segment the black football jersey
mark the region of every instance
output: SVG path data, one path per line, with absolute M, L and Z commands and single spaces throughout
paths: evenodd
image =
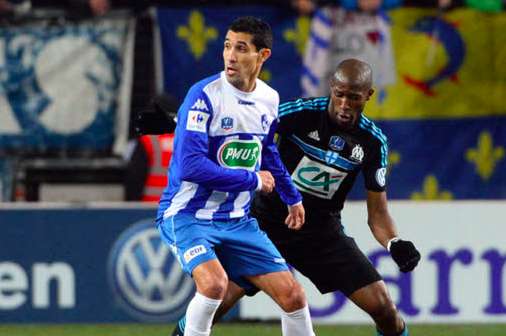
M 294 183 L 303 196 L 303 202 L 308 218 L 331 216 L 339 216 L 346 198 L 359 172 L 363 173 L 367 190 L 380 192 L 385 190 L 388 149 L 386 136 L 382 132 L 373 122 L 362 114 L 357 124 L 353 129 L 343 129 L 330 119 L 328 112 L 329 97 L 318 98 L 303 98 L 281 104 L 279 108 L 278 123 L 278 146 L 281 158 L 290 173 Z M 280 221 L 287 215 L 287 207 L 274 192 L 268 195 L 259 194 L 255 197 L 254 212 L 267 213 L 271 216 L 279 216 Z

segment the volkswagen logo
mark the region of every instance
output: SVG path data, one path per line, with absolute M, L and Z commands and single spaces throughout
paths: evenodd
M 151 219 L 137 222 L 123 232 L 114 244 L 110 252 L 108 266 L 110 285 L 117 300 L 128 314 L 142 321 L 165 322 L 173 321 L 180 317 L 184 312 L 195 291 L 194 284 L 190 277 L 183 272 L 179 264 L 167 245 L 162 242 L 158 232 Z

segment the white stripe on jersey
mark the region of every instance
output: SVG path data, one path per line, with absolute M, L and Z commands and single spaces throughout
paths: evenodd
M 251 195 L 249 191 L 247 191 L 239 193 L 234 202 L 234 209 L 230 214 L 231 218 L 235 218 L 244 216 L 245 214 L 244 207 L 250 202 L 251 196 L 249 195 Z
M 163 218 L 165 219 L 178 213 L 181 209 L 185 208 L 188 203 L 194 196 L 198 188 L 198 185 L 192 182 L 182 181 L 179 190 L 176 194 L 172 199 L 171 204 L 164 212 Z
M 195 217 L 199 219 L 213 219 L 213 214 L 217 211 L 221 204 L 225 202 L 228 196 L 228 192 L 213 191 L 211 195 L 206 202 L 205 206 L 196 212 Z

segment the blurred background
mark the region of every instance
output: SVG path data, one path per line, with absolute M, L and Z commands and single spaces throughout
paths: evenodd
M 183 275 L 166 247 L 161 244 L 153 222 L 158 198 L 166 182 L 165 172 L 172 150 L 172 134 L 137 137 L 135 123 L 138 112 L 161 107 L 175 114 L 191 84 L 222 70 L 223 37 L 229 24 L 238 16 L 253 15 L 270 22 L 274 35 L 273 55 L 262 69 L 261 78 L 278 91 L 282 101 L 302 96 L 326 96 L 328 77 L 341 59 L 356 57 L 372 64 L 376 91 L 364 112 L 386 133 L 389 143 L 388 193 L 392 212 L 402 235 L 413 240 L 423 253 L 423 261 L 413 274 L 399 274 L 385 251 L 373 240 L 366 223 L 363 180 L 358 179 L 343 214 L 345 226 L 383 274 L 405 319 L 414 323 L 506 323 L 506 281 L 504 276 L 506 223 L 506 15 L 503 0 L 336 0 L 332 1 L 288 0 L 256 1 L 0 0 L 0 323 L 30 323 L 175 322 L 194 292 L 192 281 Z M 322 296 L 301 276 L 307 289 L 315 324 L 371 323 L 363 313 L 351 306 L 339 293 Z M 243 320 L 271 320 L 279 317 L 277 307 L 259 294 L 244 300 L 227 318 Z

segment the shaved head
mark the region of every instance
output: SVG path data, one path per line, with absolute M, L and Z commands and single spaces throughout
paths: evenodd
M 337 84 L 337 83 L 349 85 L 350 87 L 363 90 L 369 90 L 372 86 L 372 70 L 369 64 L 356 59 L 346 59 L 337 66 L 336 70 L 331 79 L 331 84 Z
M 335 72 L 330 80 L 330 95 L 331 101 L 328 108 L 329 115 L 332 121 L 344 128 L 351 128 L 356 126 L 364 108 L 366 103 L 372 95 L 374 91 L 372 88 L 372 70 L 369 64 L 356 59 L 348 59 L 341 62 L 337 67 Z

